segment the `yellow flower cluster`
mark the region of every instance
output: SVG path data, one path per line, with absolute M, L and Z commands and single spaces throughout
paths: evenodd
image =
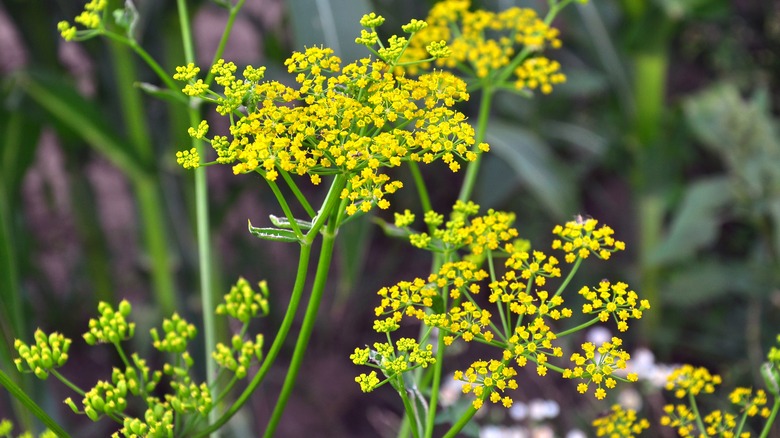
M 712 375 L 705 367 L 695 367 L 686 363 L 672 372 L 668 377 L 665 389 L 673 392 L 676 397 L 681 399 L 688 395 L 698 396 L 701 393 L 713 393 L 717 385 L 721 384 L 722 381 L 720 375 Z
M 392 383 L 393 379 L 402 378 L 402 374 L 420 367 L 425 368 L 429 365 L 434 364 L 436 360 L 433 356 L 432 345 L 428 344 L 425 348 L 421 348 L 417 340 L 410 338 L 400 338 L 394 345 L 388 342 L 377 342 L 373 344 L 373 348 L 356 348 L 350 359 L 357 365 L 367 365 L 381 370 L 387 377 L 384 382 L 380 381 L 375 370 L 367 374 L 363 373 L 356 377 L 355 381 L 360 385 L 363 392 L 369 392 L 388 381 Z
M 514 368 L 496 360 L 479 360 L 472 363 L 470 367 L 464 372 L 459 370 L 454 373 L 454 379 L 465 382 L 462 387 L 463 393 L 472 393 L 477 397 L 473 402 L 474 408 L 479 409 L 483 404 L 485 397 L 489 397 L 490 401 L 494 403 L 502 403 L 504 407 L 510 408 L 513 403 L 513 399 L 506 395 L 500 395 L 508 389 L 517 389 L 518 385 L 514 377 L 518 374 Z
M 611 342 L 604 342 L 598 349 L 593 343 L 587 342 L 581 345 L 584 354 L 574 353 L 570 359 L 575 365 L 573 368 L 564 370 L 563 377 L 583 380 L 577 387 L 577 391 L 583 394 L 587 392 L 591 383 L 596 384 L 595 397 L 600 400 L 606 397 L 606 389 L 612 389 L 616 386 L 615 371 L 625 369 L 630 356 L 627 352 L 619 349 L 622 344 L 621 338 L 613 337 Z M 634 373 L 629 373 L 625 379 L 634 382 L 638 380 L 638 376 Z
M 525 60 L 514 72 L 516 77 L 515 88 L 520 89 L 528 88 L 532 90 L 539 89 L 545 94 L 549 94 L 553 91 L 553 86 L 565 82 L 566 76 L 560 71 L 561 65 L 557 62 L 544 57 L 536 57 Z
M 760 415 L 761 417 L 768 418 L 772 410 L 766 406 L 768 400 L 766 392 L 761 389 L 755 391 L 755 395 L 753 394 L 753 390 L 749 388 L 738 387 L 730 393 L 729 400 L 734 404 L 740 406 L 742 410 L 750 417 Z
M 614 230 L 610 227 L 605 225 L 597 228 L 598 221 L 591 218 L 586 219 L 579 217 L 575 220 L 567 222 L 564 226 L 558 225 L 553 229 L 553 233 L 561 238 L 555 239 L 552 244 L 552 249 L 562 249 L 566 254 L 565 259 L 568 263 L 572 263 L 579 259 L 586 259 L 591 253 L 600 258 L 605 260 L 609 259 L 611 254 L 617 251 L 625 249 L 625 242 L 613 239 Z
M 561 276 L 561 272 L 557 258 L 547 255 L 540 251 L 534 251 L 530 253 L 527 251 L 517 251 L 512 253 L 505 263 L 506 267 L 511 269 L 520 273 L 519 278 L 540 287 L 546 285 L 546 278 L 555 278 Z M 517 279 L 516 272 L 510 271 L 505 275 L 505 279 L 511 281 Z M 514 249 L 513 245 L 506 249 Z
M 531 323 L 526 326 L 519 326 L 515 329 L 515 333 L 508 339 L 506 348 L 503 351 L 503 360 L 508 361 L 514 358 L 518 366 L 525 367 L 529 358 L 537 364 L 537 374 L 544 376 L 547 372 L 547 362 L 548 356 L 557 357 L 563 357 L 563 351 L 561 347 L 554 347 L 552 343 L 557 337 L 551 330 L 542 317 L 537 317 Z
M 442 225 L 444 216 L 433 212 L 428 212 L 424 220 L 426 224 L 433 228 L 432 236 L 427 233 L 411 234 L 410 241 L 415 247 L 444 252 L 454 252 L 462 248 L 468 248 L 470 254 L 467 258 L 471 260 L 477 260 L 486 253 L 500 250 L 507 244 L 518 236 L 518 230 L 512 226 L 515 219 L 515 214 L 490 209 L 485 215 L 473 217 L 479 212 L 479 206 L 471 202 L 456 201 L 451 219 Z M 414 220 L 413 216 L 402 215 L 396 223 L 403 227 L 408 227 Z
M 473 77 L 486 78 L 509 66 L 518 78 L 514 85 L 518 90 L 539 89 L 545 93 L 551 92 L 553 85 L 565 82 L 565 76 L 560 71 L 560 65 L 540 55 L 525 59 L 520 66 L 516 66 L 516 56 L 537 53 L 548 47 L 558 49 L 561 45 L 558 30 L 549 26 L 531 9 L 513 7 L 500 12 L 481 10 L 470 10 L 470 0 L 446 0 L 437 3 L 433 6 L 426 21 L 428 25 L 417 34 L 406 53 L 404 59 L 419 60 L 426 58 L 430 44 L 440 41 L 447 41 L 452 53 L 449 57 L 436 60 L 436 65 L 460 69 Z M 407 69 L 412 73 L 419 71 L 416 65 Z
M 392 180 L 382 169 L 397 167 L 407 161 L 431 163 L 440 159 L 454 172 L 459 170 L 461 161 L 474 161 L 478 157 L 474 150 L 474 130 L 463 114 L 450 108 L 456 103 L 469 98 L 464 81 L 447 72 L 435 72 L 413 79 L 394 75 L 391 71 L 393 66 L 383 61 L 364 58 L 342 67 L 340 59 L 329 48 L 311 47 L 302 52 L 295 52 L 285 63 L 290 73 L 295 74 L 296 88 L 274 81 L 263 81 L 263 70 L 247 67 L 241 80 L 235 76 L 236 65 L 220 60 L 212 69 L 216 81 L 224 89 L 219 95 L 209 90 L 201 80 L 196 80 L 197 68 L 192 65 L 177 68 L 176 79 L 186 81 L 184 93 L 216 103 L 218 113 L 231 116 L 231 140 L 224 137 L 205 138 L 207 127 L 192 128 L 191 136 L 209 141 L 218 154 L 218 163 L 233 164 L 234 173 L 258 172 L 270 181 L 275 181 L 281 172 L 309 176 L 313 184 L 319 184 L 321 176 L 341 174 L 348 177 L 340 198 L 348 200 L 347 213 L 368 212 L 374 205 L 385 210 L 390 205 L 385 197 L 402 187 L 401 181 Z M 191 167 L 194 161 L 183 153 L 178 162 Z M 480 144 L 478 150 L 488 151 L 487 144 Z
M 580 379 L 578 391 L 585 394 L 593 385 L 596 398 L 603 399 L 609 389 L 615 388 L 618 381 L 638 381 L 635 373 L 624 374 L 630 355 L 621 349 L 622 339 L 615 337 L 600 346 L 588 343 L 582 345 L 583 352 L 571 355 L 571 369 L 561 369 L 551 360 L 564 357 L 563 347 L 555 345 L 560 335 L 571 334 L 580 328 L 556 331 L 556 322 L 573 316 L 573 311 L 564 305 L 563 287 L 554 294 L 542 289 L 550 278 L 561 278 L 559 259 L 531 249 L 529 243 L 517 239 L 518 233 L 512 226 L 514 215 L 491 210 L 479 217 L 479 205 L 458 201 L 449 220 L 445 222 L 444 215 L 431 211 L 426 212 L 423 220 L 433 233 L 412 234 L 410 228 L 416 217 L 409 210 L 395 214 L 396 234 L 408 233 L 412 244 L 443 254 L 446 259 L 457 259 L 459 250 L 467 249 L 467 255 L 459 261 L 444 263 L 439 270 L 425 278 L 402 281 L 378 291 L 381 301 L 375 312 L 374 331 L 388 334 L 399 329 L 404 318 L 421 320 L 426 331 L 422 339 L 427 340 L 432 328 L 438 328 L 444 346 L 450 346 L 458 339 L 468 342 L 475 341 L 498 348 L 502 354 L 499 359 L 478 360 L 468 370 L 456 372 L 456 379 L 466 382 L 463 392 L 475 394 L 474 407 L 479 408 L 486 399 L 509 406 L 512 402 L 502 386 L 514 381 L 515 368 L 535 363 L 537 375 L 544 376 L 551 370 L 562 373 L 565 378 Z M 629 319 L 639 319 L 650 306 L 646 300 L 642 300 L 623 283 L 612 284 L 604 280 L 596 289 L 583 288 L 582 293 L 588 301 L 582 312 L 600 315 L 586 325 L 614 318 L 622 330 L 627 329 Z M 595 219 L 556 227 L 557 234 L 565 239 L 567 252 L 576 254 L 580 260 L 595 251 L 597 258 L 609 258 L 600 252 L 621 249 L 625 246 L 615 240 L 609 227 L 597 228 Z M 378 358 L 385 355 L 375 343 L 376 351 L 357 349 L 351 359 L 357 364 L 376 365 Z M 482 290 L 482 282 L 490 277 L 488 302 L 496 307 L 486 310 L 484 302 L 476 297 Z M 370 374 L 363 374 L 356 381 L 364 388 L 373 388 L 381 382 Z M 494 258 L 506 256 L 505 271 L 499 276 L 495 273 Z M 490 273 L 478 266 L 488 259 Z M 564 284 L 568 282 L 578 266 L 577 262 Z M 388 376 L 388 368 L 378 367 Z
M 643 430 L 649 429 L 650 425 L 647 419 L 638 419 L 636 411 L 629 409 L 625 409 L 615 403 L 607 415 L 595 419 L 592 424 L 596 429 L 596 434 L 598 437 L 619 438 L 633 438 L 642 433 Z
M 74 22 L 81 25 L 87 29 L 98 29 L 102 24 L 102 15 L 105 9 L 108 4 L 108 0 L 91 0 L 85 4 L 84 9 L 79 15 L 74 18 Z M 64 40 L 70 41 L 76 38 L 78 29 L 67 21 L 60 21 L 56 27 Z
M 733 414 L 717 410 L 710 413 L 703 418 L 706 432 L 708 436 L 717 436 L 721 437 L 738 438 L 734 431 L 737 427 L 737 416 Z M 739 434 L 739 438 L 746 438 L 750 437 L 750 432 L 743 432 Z
M 660 418 L 660 425 L 670 427 L 675 429 L 679 436 L 684 437 L 692 436 L 695 429 L 696 413 L 685 405 L 679 404 L 677 405 L 666 405 L 663 410 L 665 414 Z
M 644 299 L 640 301 L 638 295 L 633 290 L 627 290 L 628 286 L 626 283 L 620 282 L 613 284 L 606 280 L 602 280 L 597 288 L 589 288 L 587 285 L 580 289 L 579 294 L 583 296 L 589 303 L 584 304 L 582 310 L 583 314 L 597 314 L 601 322 L 607 322 L 611 314 L 617 322 L 618 331 L 624 332 L 628 330 L 628 319 L 640 319 L 643 315 L 643 311 L 650 309 L 650 305 L 649 301 Z

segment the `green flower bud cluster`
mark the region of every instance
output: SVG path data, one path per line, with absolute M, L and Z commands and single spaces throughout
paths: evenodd
M 0 421 L 0 436 L 10 438 L 14 425 L 10 420 L 4 419 Z M 37 436 L 40 438 L 57 438 L 57 435 L 49 429 L 47 429 Z M 25 432 L 18 436 L 18 438 L 33 438 L 33 434 L 29 432 Z
M 68 360 L 68 351 L 71 344 L 71 340 L 56 332 L 47 335 L 40 328 L 34 333 L 35 345 L 28 345 L 19 339 L 15 340 L 14 346 L 20 357 L 14 361 L 19 372 L 32 372 L 39 378 L 45 380 L 48 376 L 49 371 L 55 368 L 60 367 Z
M 216 309 L 216 313 L 219 315 L 227 314 L 247 325 L 251 318 L 257 317 L 259 313 L 263 316 L 267 315 L 269 311 L 269 307 L 267 298 L 269 293 L 266 280 L 258 283 L 260 293 L 254 291 L 246 279 L 240 277 L 234 286 L 232 286 L 230 292 L 224 296 L 225 303 L 219 304 Z
M 165 394 L 165 401 L 178 413 L 182 414 L 187 413 L 197 413 L 205 417 L 210 411 L 213 404 L 213 400 L 209 389 L 206 383 L 197 384 L 188 380 L 186 383 L 175 381 L 170 382 L 175 394 Z
M 231 348 L 222 343 L 218 343 L 212 355 L 221 368 L 225 368 L 233 372 L 237 378 L 241 379 L 246 377 L 249 368 L 253 359 L 262 360 L 263 354 L 262 350 L 264 339 L 263 334 L 258 334 L 254 342 L 250 340 L 245 340 L 239 335 L 233 335 Z
M 162 326 L 164 333 L 164 338 L 160 339 L 157 329 L 151 329 L 150 331 L 153 341 L 153 346 L 160 351 L 166 352 L 181 353 L 185 352 L 189 341 L 195 338 L 197 331 L 194 325 L 181 318 L 176 312 L 170 319 L 164 319 Z
M 173 412 L 167 404 L 161 402 L 155 398 L 150 398 L 151 406 L 146 410 L 142 419 L 138 418 L 126 417 L 123 421 L 123 428 L 118 432 L 112 435 L 112 438 L 119 438 L 120 436 L 129 437 L 173 437 L 174 423 L 174 417 Z
M 100 342 L 116 344 L 122 341 L 132 338 L 134 334 L 135 323 L 127 323 L 126 318 L 130 313 L 132 309 L 130 304 L 126 299 L 120 302 L 116 311 L 107 302 L 99 302 L 98 309 L 101 315 L 98 319 L 90 319 L 89 324 L 89 332 L 85 333 L 83 336 L 88 345 L 93 345 Z
M 124 373 L 114 367 L 112 374 L 112 382 L 99 380 L 95 386 L 85 393 L 82 403 L 85 411 L 81 412 L 70 397 L 64 401 L 75 413 L 84 413 L 93 421 L 98 421 L 101 415 L 107 415 L 111 417 L 115 417 L 121 415 L 127 407 L 128 384 Z
M 777 341 L 778 345 L 772 347 L 767 355 L 768 362 L 764 363 L 761 368 L 761 372 L 768 390 L 771 393 L 776 397 L 780 397 L 780 335 L 777 335 Z

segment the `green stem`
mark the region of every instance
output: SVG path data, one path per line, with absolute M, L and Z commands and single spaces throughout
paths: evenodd
M 556 334 L 556 337 L 560 338 L 579 331 L 591 326 L 599 322 L 599 318 L 596 317 L 589 321 L 572 328 Z
M 301 205 L 305 209 L 307 213 L 310 217 L 314 217 L 316 213 L 311 206 L 306 198 L 292 179 L 288 172 L 287 172 L 279 168 L 279 173 L 280 173 L 290 189 L 291 189 Z
M 200 289 L 203 317 L 204 341 L 204 349 L 206 353 L 206 384 L 219 392 L 219 388 L 214 385 L 218 374 L 216 362 L 209 356 L 210 352 L 215 351 L 217 340 L 217 328 L 215 310 L 215 294 L 212 277 L 212 263 L 209 216 L 208 211 L 208 193 L 206 169 L 200 166 L 195 171 L 196 231 L 199 256 Z M 183 48 L 186 63 L 195 63 L 195 56 L 186 0 L 176 0 Z M 191 126 L 197 126 L 200 118 L 197 106 L 197 99 L 191 98 L 188 108 L 188 115 Z M 206 156 L 205 143 L 193 138 L 192 143 L 201 157 Z M 217 409 L 212 409 L 209 413 L 209 422 L 215 422 L 218 417 Z
M 246 403 L 252 394 L 264 379 L 279 354 L 295 318 L 306 282 L 311 252 L 311 245 L 302 244 L 299 256 L 296 278 L 288 307 L 280 327 L 268 352 L 259 370 L 247 387 L 229 409 L 224 413 L 206 429 L 194 435 L 197 438 L 201 438 L 218 429 L 228 421 Z
M 432 437 L 434 427 L 441 381 L 445 346 L 443 340 L 443 335 L 440 331 L 437 337 L 436 363 L 434 365 L 434 371 L 429 406 L 425 427 L 425 437 Z
M 60 373 L 55 369 L 51 369 L 50 372 L 53 375 L 64 384 L 72 390 L 81 396 L 85 396 L 85 391 L 84 391 Z
M 427 212 L 432 210 L 432 206 L 427 188 L 418 165 L 416 162 L 410 161 L 408 163 L 418 194 L 423 212 Z M 429 225 L 429 230 L 432 234 L 432 228 Z
M 213 58 L 211 65 L 216 64 L 217 60 L 221 58 L 228 40 L 236 18 L 239 12 L 246 0 L 239 0 L 237 4 L 229 8 L 229 16 L 225 26 L 225 30 L 224 30 Z M 209 74 L 204 82 L 209 85 L 210 85 L 215 75 L 210 69 Z
M 142 59 L 165 84 L 170 90 L 178 92 L 182 88 L 173 80 L 171 75 L 167 72 L 139 45 L 135 41 L 116 33 L 108 31 L 101 33 L 111 40 L 129 47 Z
M 468 410 L 463 414 L 457 422 L 452 425 L 452 426 L 442 438 L 454 438 L 471 420 L 478 410 L 472 405 L 470 405 Z
M 398 391 L 398 392 L 402 399 L 403 404 L 406 412 L 406 418 L 410 419 L 409 421 L 415 424 L 410 428 L 414 438 L 419 438 L 420 434 L 419 429 L 420 425 L 419 424 L 417 412 L 411 401 L 406 394 L 405 387 Z
M 704 425 L 693 394 L 688 394 L 691 410 L 695 416 L 697 426 L 700 432 L 700 436 L 707 438 L 706 429 Z
M 494 91 L 492 85 L 485 85 L 483 88 L 480 103 L 476 133 L 475 134 L 475 148 L 484 140 L 486 133 L 492 99 Z M 471 197 L 473 192 L 480 166 L 482 154 L 478 154 L 476 160 L 471 162 L 467 165 L 466 174 L 458 199 L 463 202 L 467 202 Z
M 266 181 L 271 189 L 289 222 L 292 229 L 295 233 L 299 241 L 304 238 L 303 234 L 284 196 L 281 192 L 278 186 L 274 181 L 266 180 Z
M 38 405 L 6 374 L 0 369 L 0 386 L 5 387 L 8 392 L 17 400 L 21 402 L 27 409 L 30 412 L 44 423 L 44 425 L 61 438 L 69 438 L 70 436 L 67 432 Z
M 775 420 L 780 409 L 780 397 L 775 397 L 775 401 L 771 412 L 769 417 L 768 417 L 764 427 L 759 438 L 768 438 Z
M 554 296 L 559 296 L 565 289 L 573 278 L 580 266 L 582 262 L 582 258 L 578 257 L 568 274 L 565 280 L 561 284 L 557 290 Z
M 331 217 L 323 232 L 323 240 L 311 295 L 291 361 L 280 395 L 265 431 L 264 437 L 269 438 L 273 436 L 280 420 L 295 383 L 313 330 L 330 269 L 338 225 L 337 218 L 339 210 L 334 208 L 329 216 Z M 323 210 L 320 214 L 327 214 L 329 210 Z

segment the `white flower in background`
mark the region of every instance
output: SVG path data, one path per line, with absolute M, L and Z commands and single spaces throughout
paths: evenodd
M 445 378 L 439 393 L 439 403 L 444 407 L 452 406 L 460 397 L 462 393 L 462 388 L 463 382 L 454 379 L 454 375 L 450 375 L 449 378 Z
M 532 421 L 542 421 L 546 419 L 552 419 L 558 416 L 560 412 L 560 408 L 556 401 L 550 400 L 533 399 L 529 402 L 528 406 L 529 416 Z
M 479 438 L 526 438 L 533 437 L 536 435 L 529 435 L 525 428 L 518 426 L 509 426 L 511 427 L 492 425 L 487 425 L 480 428 Z
M 632 387 L 626 387 L 619 392 L 618 397 L 618 404 L 622 406 L 623 408 L 638 411 L 642 408 L 643 403 L 641 394 L 637 390 Z
M 550 426 L 546 425 L 541 425 L 534 428 L 531 433 L 531 438 L 555 438 L 554 430 Z
M 577 429 L 572 429 L 574 430 L 570 430 L 566 435 L 565 438 L 587 438 L 587 434 L 581 430 Z
M 586 337 L 587 341 L 592 343 L 597 346 L 601 345 L 606 342 L 611 342 L 612 337 L 612 333 L 606 328 L 601 326 L 597 326 L 592 328 L 587 332 Z
M 679 366 L 675 365 L 663 364 L 655 362 L 655 357 L 651 350 L 641 347 L 632 353 L 631 358 L 628 362 L 627 368 L 623 371 L 626 373 L 636 373 L 640 380 L 646 381 L 656 388 L 663 388 L 666 383 L 668 376 Z
M 522 402 L 516 402 L 509 408 L 508 412 L 509 416 L 514 420 L 520 422 L 526 419 L 528 415 L 528 408 L 526 404 Z

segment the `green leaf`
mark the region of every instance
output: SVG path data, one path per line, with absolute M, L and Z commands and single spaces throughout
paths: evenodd
M 18 77 L 18 85 L 39 105 L 46 110 L 57 120 L 74 131 L 95 149 L 106 157 L 129 177 L 138 180 L 146 178 L 150 172 L 140 164 L 140 160 L 134 155 L 132 146 L 117 134 L 105 118 L 105 113 L 95 103 L 84 98 L 74 89 L 72 85 L 59 78 L 50 75 L 36 74 L 29 74 Z
M 0 110 L 0 159 L 0 178 L 4 179 L 8 193 L 18 193 L 17 189 L 28 168 L 34 160 L 41 128 L 39 124 L 27 117 L 22 109 L 18 108 L 8 112 Z
M 147 94 L 158 99 L 185 105 L 189 104 L 188 98 L 182 93 L 178 91 L 174 91 L 167 88 L 162 88 L 156 85 L 145 82 L 138 82 L 134 85 Z
M 125 0 L 125 4 L 124 8 L 114 10 L 113 13 L 114 19 L 117 25 L 123 29 L 125 29 L 126 35 L 129 39 L 135 41 L 136 39 L 136 32 L 139 16 L 137 9 L 132 0 Z
M 408 242 L 409 237 L 411 233 L 404 229 L 398 227 L 393 224 L 386 221 L 378 217 L 375 217 L 371 220 L 377 225 L 378 225 L 387 236 L 395 238 L 404 239 Z
M 60 438 L 69 438 L 70 436 L 67 432 L 38 405 L 6 374 L 0 369 L 0 386 L 4 386 L 10 394 L 19 401 L 48 428 Z
M 321 46 L 330 47 L 346 63 L 368 55 L 366 48 L 358 45 L 353 41 L 360 35 L 361 28 L 359 21 L 363 15 L 371 12 L 372 8 L 367 0 L 290 0 L 286 2 L 292 26 L 295 49 L 301 51 L 304 47 Z
M 249 232 L 256 237 L 266 240 L 284 242 L 299 242 L 298 238 L 293 231 L 284 229 L 267 227 L 263 228 L 253 227 L 250 220 L 248 226 Z
M 534 133 L 523 128 L 496 120 L 490 122 L 486 138 L 491 147 L 490 154 L 500 159 L 513 171 L 513 175 L 495 172 L 488 173 L 483 171 L 477 184 L 476 197 L 478 201 L 495 191 L 504 189 L 515 181 L 519 181 L 530 190 L 539 201 L 557 218 L 569 217 L 577 209 L 574 193 L 573 180 L 553 156 L 548 145 Z
M 268 215 L 273 225 L 279 228 L 291 230 L 292 226 L 289 220 L 285 217 L 278 217 L 274 215 Z M 311 221 L 306 221 L 298 219 L 295 219 L 295 222 L 301 231 L 306 231 L 311 229 L 313 225 Z
M 732 187 L 728 177 L 714 177 L 697 181 L 688 186 L 683 199 L 672 222 L 668 232 L 656 249 L 652 252 L 649 258 L 649 263 L 654 266 L 667 265 L 691 257 L 699 250 L 713 243 L 718 234 L 718 228 L 721 222 L 721 210 L 732 203 L 734 199 Z
M 723 262 L 712 259 L 698 260 L 681 268 L 678 272 L 672 274 L 669 281 L 663 288 L 663 301 L 671 305 L 682 307 L 695 307 L 722 298 L 730 293 L 746 293 L 755 288 L 752 272 L 748 264 L 731 262 Z

